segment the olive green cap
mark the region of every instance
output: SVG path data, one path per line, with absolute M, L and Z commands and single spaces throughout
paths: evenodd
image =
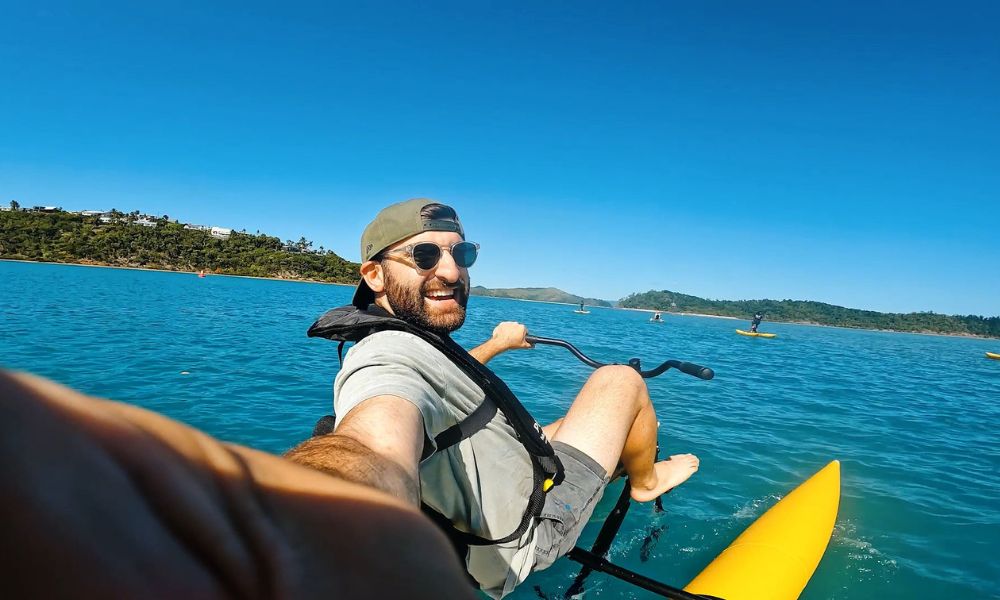
M 426 198 L 417 198 L 394 204 L 382 209 L 366 227 L 361 237 L 360 249 L 361 263 L 367 262 L 384 250 L 396 243 L 425 231 L 435 231 L 456 232 L 464 238 L 464 231 L 457 217 L 433 219 L 424 217 L 420 214 L 427 205 L 438 205 L 442 203 Z M 357 306 L 363 308 L 374 302 L 374 295 L 362 278 L 358 285 L 353 302 Z
M 446 231 L 458 233 L 464 237 L 462 227 L 458 219 L 425 219 L 420 215 L 425 206 L 441 203 L 425 198 L 417 198 L 394 204 L 383 209 L 365 229 L 361 237 L 361 261 L 365 262 L 395 243 L 425 231 Z

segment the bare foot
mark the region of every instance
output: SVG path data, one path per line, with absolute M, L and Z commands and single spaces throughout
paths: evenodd
M 667 460 L 661 461 L 654 464 L 655 480 L 650 478 L 650 485 L 640 485 L 639 482 L 633 480 L 630 494 L 632 499 L 641 502 L 647 502 L 655 499 L 685 481 L 698 470 L 700 461 L 694 454 L 678 454 L 672 456 Z

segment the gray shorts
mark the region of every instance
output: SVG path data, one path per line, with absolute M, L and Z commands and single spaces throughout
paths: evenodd
M 555 441 L 552 445 L 564 468 L 565 480 L 547 493 L 536 531 L 535 570 L 542 570 L 552 565 L 555 560 L 569 552 L 573 548 L 583 529 L 589 520 L 609 480 L 602 466 L 582 451 L 565 443 Z

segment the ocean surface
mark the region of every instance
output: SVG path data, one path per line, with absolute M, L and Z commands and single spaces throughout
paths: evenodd
M 842 497 L 838 520 L 829 548 L 802 599 L 927 598 L 1000 598 L 1000 362 L 985 359 L 985 351 L 1000 352 L 1000 341 L 862 331 L 764 322 L 760 330 L 779 334 L 775 340 L 752 339 L 733 334 L 743 321 L 667 315 L 663 324 L 648 323 L 648 313 L 592 308 L 590 315 L 577 315 L 570 306 L 472 297 L 468 321 L 455 338 L 469 348 L 484 340 L 499 320 L 520 320 L 536 335 L 567 339 L 598 360 L 623 362 L 638 356 L 647 367 L 671 357 L 713 367 L 717 377 L 707 382 L 672 371 L 648 382 L 661 424 L 660 443 L 664 453 L 693 452 L 701 458 L 701 471 L 665 498 L 666 513 L 654 514 L 649 505 L 634 505 L 611 553 L 611 560 L 667 583 L 684 585 L 751 522 L 796 485 L 834 458 L 842 462 Z M 304 336 L 309 324 L 326 309 L 348 303 L 353 289 L 341 286 L 184 274 L 0 261 L 0 367 L 38 373 L 83 391 L 147 407 L 231 441 L 280 454 L 309 435 L 316 418 L 331 411 L 332 380 L 338 369 L 336 344 Z M 590 371 L 562 348 L 540 347 L 504 354 L 490 363 L 542 423 L 563 415 Z M 513 598 L 560 598 L 578 569 L 568 559 L 530 578 Z M 585 598 L 652 598 L 650 594 L 598 573 L 590 577 Z M 649 528 L 665 526 L 656 546 L 641 552 Z M 582 540 L 591 542 L 599 526 L 592 521 Z

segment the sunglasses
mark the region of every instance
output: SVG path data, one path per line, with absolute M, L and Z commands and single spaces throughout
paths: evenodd
M 428 271 L 434 269 L 438 264 L 445 249 L 451 253 L 453 259 L 458 267 L 465 268 L 471 267 L 475 262 L 478 256 L 479 244 L 473 242 L 461 241 L 449 246 L 441 246 L 428 242 L 424 242 L 407 245 L 398 249 L 384 252 L 383 255 L 396 254 L 404 254 L 410 257 L 419 271 Z

